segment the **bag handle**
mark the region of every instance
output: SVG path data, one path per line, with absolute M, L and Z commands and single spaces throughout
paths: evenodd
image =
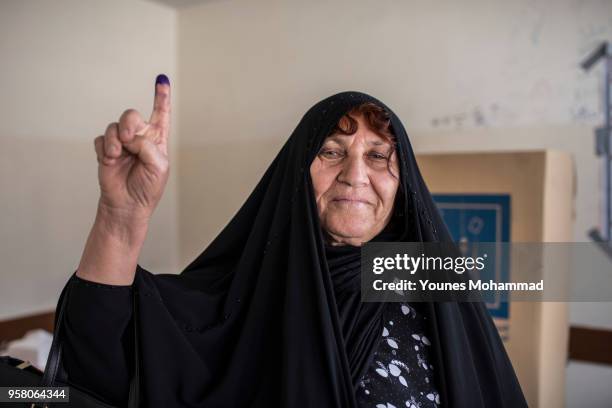
M 49 387 L 54 386 L 61 362 L 62 349 L 61 344 L 60 335 L 63 324 L 65 311 L 68 299 L 69 289 L 73 282 L 70 282 L 60 296 L 61 300 L 56 318 L 53 338 L 46 365 L 40 385 L 42 387 Z M 128 408 L 138 408 L 140 399 L 139 344 L 139 332 L 138 328 L 139 324 L 138 315 L 138 293 L 137 288 L 133 287 L 132 307 L 133 311 L 134 341 L 134 373 L 130 383 L 128 403 Z

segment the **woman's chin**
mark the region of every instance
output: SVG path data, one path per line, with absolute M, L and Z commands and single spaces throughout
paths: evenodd
M 353 244 L 367 241 L 369 238 L 369 230 L 371 229 L 360 223 L 354 221 L 351 223 L 329 223 L 327 230 L 328 232 L 335 240 L 343 242 L 350 242 Z

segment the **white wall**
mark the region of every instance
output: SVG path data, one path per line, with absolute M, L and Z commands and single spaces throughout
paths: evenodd
M 208 98 L 184 112 L 183 120 L 196 119 L 203 108 L 219 123 L 240 111 L 241 117 L 233 126 L 252 125 L 259 132 L 274 118 L 292 123 L 293 117 L 314 101 L 333 92 L 350 88 L 368 91 L 393 103 L 411 129 L 424 129 L 486 126 L 501 127 L 586 123 L 595 124 L 601 112 L 598 94 L 600 79 L 596 74 L 586 75 L 578 67 L 578 63 L 602 40 L 612 36 L 612 4 L 608 1 L 534 0 L 506 1 L 469 0 L 455 1 L 322 1 L 227 0 L 215 1 L 181 11 L 181 75 L 191 79 L 185 101 L 195 100 L 205 90 Z M 266 104 L 275 106 L 273 114 Z M 233 132 L 231 137 L 240 137 L 239 132 Z
M 155 75 L 160 72 L 168 73 L 171 78 L 176 77 L 176 11 L 159 5 L 137 0 L 77 0 L 37 1 L 5 0 L 0 3 L 0 161 L 0 186 L 2 201 L 0 219 L 0 319 L 54 310 L 60 290 L 77 266 L 95 214 L 98 195 L 97 170 L 93 139 L 104 132 L 107 124 L 117 120 L 122 111 L 132 106 L 148 116 L 151 108 Z M 177 204 L 176 183 L 174 174 L 153 222 L 141 259 L 142 264 L 158 273 L 176 271 L 178 247 L 176 218 Z

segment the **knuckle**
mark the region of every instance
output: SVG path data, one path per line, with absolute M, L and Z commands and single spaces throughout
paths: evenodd
M 131 108 L 126 110 L 125 110 L 121 116 L 120 121 L 123 125 L 127 125 L 131 123 L 137 122 L 141 120 L 141 116 L 139 112 L 136 110 Z
M 118 123 L 117 122 L 113 122 L 109 124 L 108 123 L 105 134 L 108 135 L 113 132 L 116 132 L 117 127 Z
M 94 139 L 94 146 L 96 153 L 100 154 L 102 151 L 104 143 L 104 136 L 98 136 L 98 137 Z
M 110 165 L 114 164 L 115 160 L 115 158 L 107 157 L 109 156 L 104 156 L 101 160 L 102 164 L 107 165 L 107 166 Z
M 156 99 L 156 108 L 161 111 L 169 111 L 170 105 L 170 96 L 168 92 L 158 92 Z
M 104 143 L 105 137 L 101 135 L 97 136 L 94 140 L 94 148 L 96 155 L 96 159 L 98 163 L 98 164 L 102 164 L 105 153 Z
M 165 101 L 161 101 L 164 102 L 158 106 L 157 109 L 160 112 L 165 113 L 169 113 L 171 112 L 171 108 L 170 105 L 165 103 Z

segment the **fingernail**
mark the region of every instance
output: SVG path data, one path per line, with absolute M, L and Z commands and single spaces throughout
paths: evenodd
M 163 84 L 170 85 L 170 82 L 168 77 L 164 74 L 159 74 L 156 79 L 156 84 Z

